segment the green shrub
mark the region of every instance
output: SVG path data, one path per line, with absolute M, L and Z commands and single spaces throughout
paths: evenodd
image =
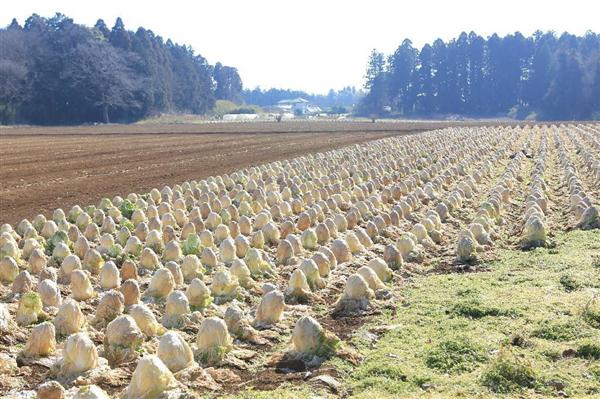
M 538 338 L 555 341 L 568 341 L 576 338 L 579 334 L 578 330 L 573 322 L 564 321 L 546 320 L 539 324 L 537 328 L 533 330 L 531 336 Z
M 590 374 L 597 380 L 600 381 L 600 366 L 594 366 L 591 366 L 589 370 Z
M 516 334 L 513 334 L 505 341 L 512 346 L 524 348 L 530 346 L 531 344 L 526 338 L 523 334 L 518 333 L 514 333 Z
M 415 376 L 410 379 L 410 380 L 413 384 L 421 388 L 422 389 L 426 389 L 427 385 L 431 384 L 431 378 L 427 376 Z
M 381 362 L 377 362 L 369 363 L 359 369 L 359 371 L 352 376 L 359 380 L 364 380 L 375 377 L 382 378 L 388 378 L 395 381 L 407 381 L 407 374 L 401 365 L 396 364 L 389 362 Z
M 563 288 L 566 292 L 570 292 L 575 291 L 581 288 L 581 283 L 571 275 L 567 274 L 565 274 L 561 276 L 559 281 Z
M 536 375 L 531 365 L 517 358 L 507 350 L 503 350 L 484 373 L 482 377 L 482 384 L 495 393 L 508 393 L 525 388 L 534 388 L 537 380 Z
M 494 307 L 490 307 L 482 304 L 478 299 L 469 299 L 468 300 L 462 301 L 455 304 L 450 308 L 450 313 L 458 316 L 467 317 L 474 319 L 482 318 L 488 316 L 492 316 L 496 317 L 501 316 L 505 316 L 509 317 L 516 316 L 516 312 L 512 310 L 506 310 Z
M 470 287 L 468 287 L 466 288 L 457 290 L 456 293 L 457 296 L 462 297 L 469 297 L 478 294 L 478 290 L 474 288 Z
M 590 341 L 579 346 L 577 350 L 577 356 L 581 358 L 592 360 L 600 360 L 600 344 L 591 343 Z
M 557 361 L 563 358 L 563 353 L 562 351 L 555 348 L 549 348 L 540 352 L 543 356 L 547 358 L 551 361 Z
M 595 328 L 600 328 L 600 302 L 595 298 L 591 300 L 591 301 L 587 303 L 585 307 L 582 315 L 585 322 L 586 322 L 591 326 Z
M 216 100 L 215 105 L 212 111 L 215 116 L 220 117 L 231 112 L 233 110 L 237 108 L 236 104 L 230 101 L 226 100 Z
M 261 112 L 261 108 L 254 105 L 247 105 L 239 106 L 233 102 L 226 100 L 217 100 L 214 107 L 212 111 L 213 115 L 221 119 L 225 114 L 234 114 L 249 113 L 256 114 Z
M 445 340 L 429 350 L 425 357 L 425 362 L 427 367 L 447 373 L 458 373 L 466 371 L 470 371 L 474 369 L 477 363 L 484 361 L 486 357 L 482 353 L 481 349 L 470 343 L 466 340 L 462 338 Z

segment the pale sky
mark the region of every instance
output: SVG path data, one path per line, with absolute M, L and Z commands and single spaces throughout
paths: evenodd
M 418 47 L 439 37 L 445 40 L 455 37 L 462 31 L 474 31 L 484 36 L 497 32 L 502 35 L 519 31 L 527 36 L 538 29 L 582 35 L 588 30 L 600 32 L 600 0 L 551 0 L 541 1 L 513 0 L 443 0 L 431 1 L 421 0 L 401 1 L 369 0 L 364 1 L 318 0 L 291 1 L 275 0 L 182 1 L 118 0 L 87 1 L 75 0 L 38 1 L 30 0 L 1 0 L 0 26 L 7 26 L 15 16 L 21 25 L 32 12 L 49 18 L 58 10 L 80 23 L 91 26 L 101 17 L 111 29 L 117 16 L 121 16 L 127 29 L 135 31 L 140 25 L 176 42 L 189 44 L 212 64 L 218 61 L 238 68 L 246 88 L 269 87 L 300 89 L 316 93 L 326 93 L 329 88 L 339 89 L 348 85 L 361 86 L 369 52 L 374 48 L 389 54 L 407 37 Z

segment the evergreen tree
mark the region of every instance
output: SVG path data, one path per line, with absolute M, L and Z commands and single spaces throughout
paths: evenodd
M 469 44 L 468 55 L 469 63 L 468 82 L 470 95 L 466 102 L 466 113 L 477 115 L 483 114 L 484 110 L 483 104 L 484 104 L 486 97 L 484 82 L 484 71 L 485 43 L 485 39 L 473 32 L 470 32 L 469 37 Z
M 111 30 L 109 39 L 111 44 L 116 47 L 128 51 L 131 47 L 131 38 L 129 32 L 125 28 L 124 24 L 121 18 L 119 17 L 115 20 L 115 24 Z
M 13 18 L 10 25 L 7 28 L 7 30 L 22 30 L 23 28 L 19 25 L 18 21 L 14 18 Z
M 241 79 L 236 68 L 224 66 L 219 62 L 217 62 L 214 68 L 213 75 L 216 85 L 215 94 L 215 98 L 232 101 L 236 103 L 241 103 L 243 87 Z
M 543 99 L 542 111 L 546 115 L 552 115 L 552 119 L 578 119 L 584 116 L 581 113 L 584 104 L 582 104 L 583 82 L 583 72 L 578 60 L 568 51 L 563 51 L 558 54 L 558 58 L 553 71 L 554 78 L 551 83 L 549 88 Z
M 411 40 L 405 39 L 395 52 L 389 57 L 388 64 L 388 75 L 387 80 L 388 92 L 387 96 L 392 102 L 393 107 L 402 114 L 408 114 L 414 112 L 414 105 L 416 98 L 416 93 L 413 89 L 412 80 L 418 54 L 418 52 L 412 45 Z
M 433 49 L 429 44 L 425 44 L 419 53 L 417 59 L 417 68 L 414 77 L 415 86 L 417 91 L 415 114 L 420 115 L 430 113 L 435 109 L 435 94 L 433 84 Z
M 110 38 L 111 31 L 108 28 L 105 23 L 103 19 L 98 19 L 94 27 L 101 35 L 101 37 L 107 40 Z
M 493 117 L 506 115 L 521 118 L 533 115 L 547 119 L 583 119 L 598 116 L 600 89 L 598 74 L 600 59 L 600 35 L 588 31 L 582 38 L 565 32 L 558 38 L 551 32 L 545 33 L 538 31 L 531 37 L 525 37 L 519 32 L 502 37 L 495 33 L 486 39 L 473 32 L 460 34 L 457 38 L 446 42 L 440 39 L 424 46 L 420 52 L 413 49 L 409 41 L 405 40 L 388 59 L 388 70 L 382 72 L 381 54 L 374 51 L 370 56 L 366 87 L 371 90 L 362 100 L 358 109 L 365 114 L 386 112 L 386 105 L 391 105 L 391 113 L 395 115 L 439 115 L 452 114 Z
M 541 106 L 545 95 L 548 90 L 552 79 L 551 70 L 553 58 L 553 49 L 556 44 L 556 37 L 551 33 L 544 34 L 539 31 L 534 34 L 534 51 L 532 56 L 528 75 L 525 84 L 524 97 L 524 101 L 529 107 L 537 108 Z
M 600 60 L 596 64 L 596 70 L 594 74 L 594 78 L 593 83 L 591 89 L 590 96 L 592 100 L 591 109 L 592 116 L 596 118 L 596 119 L 600 119 Z
M 468 35 L 464 32 L 462 32 L 454 43 L 455 63 L 454 69 L 455 83 L 453 93 L 454 91 L 455 105 L 455 112 L 462 114 L 467 113 L 467 104 L 469 104 L 471 100 L 471 88 L 470 83 L 471 65 L 469 55 L 470 48 Z
M 447 60 L 447 48 L 445 43 L 440 38 L 433 42 L 432 51 L 432 68 L 434 72 L 432 80 L 432 84 L 434 92 L 435 104 L 434 109 L 430 110 L 430 113 L 446 113 L 450 112 L 450 84 L 451 74 Z
M 385 72 L 385 58 L 383 53 L 379 52 L 375 49 L 373 49 L 369 57 L 367 69 L 365 77 L 365 88 L 370 90 L 378 76 Z

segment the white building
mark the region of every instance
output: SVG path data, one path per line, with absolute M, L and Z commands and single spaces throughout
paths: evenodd
M 284 112 L 288 112 L 292 113 L 296 115 L 310 115 L 317 114 L 322 112 L 321 108 L 317 106 L 312 104 L 307 100 L 299 97 L 300 98 L 279 101 L 276 106 L 278 108 Z

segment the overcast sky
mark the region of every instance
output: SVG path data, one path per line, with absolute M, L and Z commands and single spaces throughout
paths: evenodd
M 166 38 L 190 45 L 213 64 L 218 61 L 238 68 L 245 87 L 275 87 L 299 89 L 323 94 L 330 88 L 339 89 L 348 85 L 361 86 L 369 51 L 374 48 L 389 54 L 407 37 L 418 47 L 439 37 L 446 40 L 455 37 L 462 31 L 474 31 L 486 37 L 494 32 L 504 35 L 518 30 L 527 36 L 538 29 L 583 34 L 587 30 L 600 31 L 600 0 L 541 1 L 515 0 L 417 0 L 403 1 L 367 0 L 363 1 L 319 0 L 278 1 L 274 0 L 255 1 L 243 0 L 180 1 L 118 0 L 89 1 L 73 0 L 35 1 L 31 0 L 1 0 L 0 25 L 6 26 L 14 16 L 21 24 L 32 12 L 48 17 L 59 11 L 86 25 L 93 25 L 99 17 L 111 28 L 119 15 L 130 31 L 143 26 Z

